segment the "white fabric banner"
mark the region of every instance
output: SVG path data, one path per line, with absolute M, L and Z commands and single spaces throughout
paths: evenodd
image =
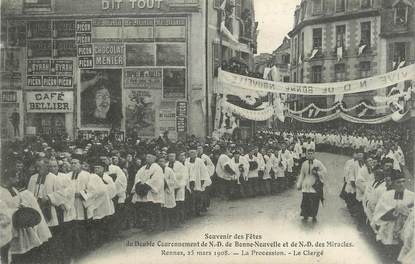
M 259 92 L 287 93 L 289 94 L 312 95 L 326 95 L 347 94 L 371 91 L 393 85 L 403 81 L 415 79 L 415 64 L 410 65 L 391 72 L 363 79 L 331 83 L 314 83 L 310 84 L 306 83 L 288 83 L 265 80 L 235 74 L 219 69 L 218 82 L 219 85 L 218 92 L 224 94 L 240 94 L 241 90 L 249 90 Z
M 338 118 L 342 118 L 344 120 L 354 123 L 374 124 L 378 124 L 387 122 L 391 120 L 394 114 L 392 114 L 380 117 L 369 119 L 364 119 L 351 116 L 341 112 L 336 112 L 336 113 L 326 116 L 318 118 L 307 118 L 295 115 L 291 113 L 287 113 L 287 117 L 291 117 L 295 120 L 306 123 L 318 123 L 330 121 Z

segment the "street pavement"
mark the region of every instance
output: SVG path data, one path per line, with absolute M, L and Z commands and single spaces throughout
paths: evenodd
M 324 163 L 328 170 L 328 180 L 325 186 L 325 203 L 320 209 L 317 223 L 307 222 L 302 221 L 299 215 L 299 210 L 301 199 L 301 192 L 291 189 L 274 196 L 261 197 L 231 201 L 226 201 L 214 199 L 208 212 L 203 216 L 189 220 L 181 227 L 158 233 L 146 233 L 137 229 L 132 229 L 122 232 L 119 240 L 108 243 L 84 258 L 78 263 L 115 263 L 119 264 L 142 263 L 249 263 L 347 263 L 387 263 L 381 256 L 382 252 L 376 245 L 374 239 L 366 234 L 366 230 L 361 229 L 346 209 L 343 201 L 338 197 L 343 181 L 343 166 L 348 157 L 323 153 L 318 153 L 316 157 Z M 157 242 L 198 242 L 214 242 L 213 246 L 192 248 L 174 247 L 158 247 Z M 276 242 L 277 247 L 241 247 L 234 241 L 243 243 L 259 241 L 264 242 Z M 225 235 L 230 234 L 232 238 L 228 239 L 206 239 L 205 235 Z M 155 242 L 155 247 L 130 246 L 139 242 Z M 235 239 L 235 234 L 241 235 L 242 240 Z M 183 254 L 187 256 L 166 255 L 167 253 L 176 254 Z M 263 256 L 266 252 L 278 256 Z M 232 247 L 226 246 L 226 242 L 232 243 Z

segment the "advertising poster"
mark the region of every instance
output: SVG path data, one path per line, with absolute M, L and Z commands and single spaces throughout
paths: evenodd
M 52 57 L 52 41 L 50 40 L 30 40 L 32 41 L 28 41 L 27 56 L 30 58 L 49 57 Z
M 96 43 L 101 42 L 121 42 L 122 40 L 122 34 L 123 30 L 122 25 L 122 19 L 97 19 L 92 21 L 92 42 Z
M 184 137 L 187 131 L 187 120 L 188 110 L 188 106 L 187 102 L 177 102 L 176 105 L 176 126 L 177 132 L 179 137 Z
M 159 19 L 155 19 L 155 37 L 156 41 L 162 42 L 163 41 L 174 41 L 185 42 L 186 40 L 186 19 L 184 18 L 161 18 Z
M 53 37 L 56 38 L 74 38 L 75 36 L 75 20 L 64 20 L 60 21 L 58 20 L 59 21 L 54 21 L 53 28 Z
M 93 70 L 81 70 L 80 109 L 80 123 L 82 127 L 102 127 L 116 129 L 121 128 L 121 121 L 123 117 L 122 112 L 122 100 L 121 85 L 122 73 L 121 69 L 95 69 Z
M 76 57 L 77 53 L 77 49 L 76 44 L 74 39 L 69 39 L 71 40 L 54 40 L 53 43 L 53 56 L 54 58 L 67 57 Z
M 91 32 L 92 30 L 92 21 L 88 20 L 84 21 L 79 20 L 81 21 L 76 21 L 76 32 Z
M 23 3 L 23 7 L 25 11 L 51 11 L 52 9 L 52 0 L 24 0 Z
M 159 126 L 160 134 L 164 134 L 166 133 L 169 138 L 172 139 L 177 139 L 176 124 L 176 106 L 175 102 L 161 102 L 159 109 Z
M 1 89 L 8 89 L 15 90 L 22 89 L 22 73 L 20 72 L 1 72 L 0 74 L 0 78 L 1 80 L 0 85 Z
M 25 47 L 26 45 L 26 33 L 27 35 L 26 28 L 26 22 L 24 21 L 8 21 L 7 38 L 7 40 L 8 46 L 13 47 Z
M 51 72 L 52 74 L 61 75 L 65 75 L 72 76 L 73 74 L 73 61 L 71 60 L 52 60 L 51 63 Z
M 92 43 L 92 37 L 91 33 L 77 33 L 76 36 L 76 44 L 85 44 Z
M 125 56 L 124 51 L 124 45 L 120 44 L 95 44 L 94 47 L 94 64 L 96 68 L 100 67 L 101 68 L 106 67 L 119 66 L 119 67 L 124 65 L 124 60 Z
M 162 69 L 145 68 L 145 69 L 139 68 L 141 69 L 124 69 L 124 89 L 146 89 L 155 90 L 162 89 Z
M 186 48 L 185 44 L 157 44 L 157 66 L 185 66 L 186 62 Z
M 1 91 L 0 104 L 0 120 L 1 124 L 0 131 L 1 138 L 9 139 L 20 138 L 23 134 L 23 118 L 21 115 L 21 92 L 17 91 L 10 91 L 5 90 Z
M 92 44 L 84 44 L 82 45 L 78 45 L 78 54 L 76 55 L 81 56 L 92 56 L 93 54 L 93 48 Z
M 154 66 L 155 64 L 155 49 L 154 44 L 127 44 L 126 47 L 126 58 L 127 56 L 126 66 Z
M 27 63 L 27 74 L 30 75 L 45 75 L 50 74 L 51 70 L 50 65 L 50 60 L 28 60 Z
M 27 76 L 27 81 L 26 85 L 29 87 L 41 87 L 42 85 L 42 76 Z
M 160 103 L 161 94 L 161 90 L 143 90 L 129 89 L 125 91 L 125 96 L 127 101 L 126 106 L 126 129 L 127 137 L 153 137 L 156 135 L 157 121 L 157 115 Z
M 22 55 L 22 49 L 20 48 L 6 48 L 8 49 L 3 49 L 4 53 L 4 54 L 5 71 L 10 71 L 17 72 L 21 71 L 24 66 Z
M 30 39 L 51 38 L 52 36 L 52 26 L 51 21 L 46 20 L 44 21 L 29 21 L 27 25 L 27 38 Z
M 123 34 L 123 38 L 125 42 L 152 42 L 154 39 L 154 19 L 150 18 L 150 19 L 139 18 L 141 19 L 125 19 L 124 22 Z
M 166 68 L 168 69 L 163 69 L 163 98 L 168 99 L 178 99 L 185 98 L 186 94 L 186 79 L 185 77 L 186 73 L 186 69 L 170 69 Z
M 34 92 L 30 91 L 25 93 L 26 97 L 26 111 L 29 113 L 69 113 L 73 112 L 73 108 L 74 102 L 73 92 L 65 91 L 44 91 Z

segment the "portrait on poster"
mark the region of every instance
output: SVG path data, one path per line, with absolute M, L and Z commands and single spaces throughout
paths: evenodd
M 97 70 L 81 70 L 80 109 L 80 122 L 82 127 L 101 127 L 115 129 L 120 129 L 121 125 L 121 121 L 123 117 L 122 113 L 121 82 L 122 73 L 120 69 L 99 69 Z

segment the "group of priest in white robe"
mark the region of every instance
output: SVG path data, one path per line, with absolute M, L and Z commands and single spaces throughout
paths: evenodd
M 362 225 L 365 225 L 374 235 L 377 241 L 385 247 L 387 256 L 393 261 L 397 260 L 401 263 L 412 263 L 414 255 L 413 210 L 415 195 L 412 191 L 406 189 L 406 180 L 404 174 L 401 169 L 402 163 L 398 168 L 395 164 L 396 160 L 391 157 L 386 155 L 379 163 L 370 156 L 367 156 L 364 160 L 363 150 L 356 152 L 351 160 L 347 161 L 344 168 L 345 172 L 345 183 L 342 193 L 346 203 L 352 215 L 356 217 Z

